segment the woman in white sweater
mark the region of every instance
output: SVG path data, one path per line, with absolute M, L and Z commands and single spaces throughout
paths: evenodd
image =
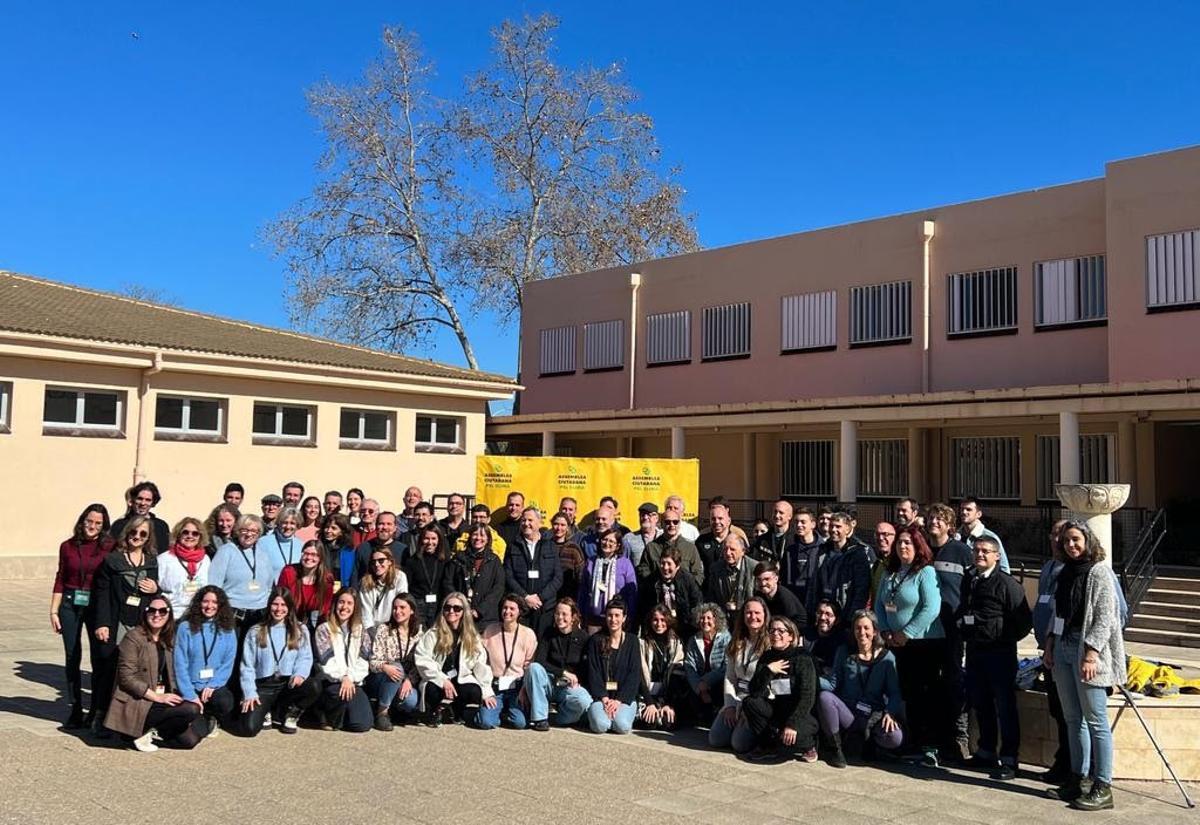
M 352 732 L 364 732 L 371 729 L 373 720 L 369 699 L 361 686 L 369 671 L 370 643 L 361 619 L 359 602 L 353 590 L 343 590 L 337 596 L 329 619 L 318 626 L 315 635 L 315 646 L 316 661 L 322 678 L 320 706 L 326 715 L 326 729 L 342 729 Z
M 750 684 L 761 656 L 768 648 L 767 624 L 771 616 L 765 602 L 760 596 L 747 599 L 737 617 L 735 631 L 726 651 L 726 674 L 724 682 L 724 705 L 715 718 L 709 733 L 710 746 L 718 748 L 732 747 L 736 753 L 747 753 L 755 747 L 755 738 L 741 710 L 741 703 L 749 694 Z
M 495 709 L 497 705 L 492 683 L 493 677 L 487 654 L 468 608 L 469 601 L 463 592 L 453 591 L 446 596 L 433 627 L 423 633 L 416 649 L 415 660 L 421 679 L 423 709 L 427 723 L 436 726 L 444 722 L 463 721 L 473 727 L 481 727 L 480 708 Z
M 386 624 L 391 617 L 393 601 L 397 595 L 408 592 L 408 582 L 406 574 L 398 568 L 391 550 L 385 547 L 372 549 L 368 561 L 368 572 L 360 579 L 359 596 L 363 626 L 368 629 L 380 624 Z

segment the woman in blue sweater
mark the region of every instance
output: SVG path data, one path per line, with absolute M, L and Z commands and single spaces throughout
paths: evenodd
M 268 603 L 268 597 L 279 575 L 274 571 L 269 556 L 259 540 L 262 536 L 263 522 L 258 516 L 242 514 L 235 526 L 235 542 L 219 547 L 209 570 L 209 584 L 220 587 L 228 597 L 238 623 L 240 645 L 251 627 L 264 620 Z
M 875 611 L 884 642 L 895 655 L 902 698 L 905 702 L 911 742 L 917 747 L 913 756 L 927 766 L 937 767 L 937 747 L 940 742 L 953 741 L 954 714 L 943 679 L 945 661 L 945 637 L 940 620 L 941 598 L 931 550 L 919 529 L 905 528 L 898 532 L 893 551 L 888 560 L 888 573 L 881 582 L 876 596 Z
M 642 683 L 641 663 L 638 638 L 624 630 L 627 617 L 626 604 L 619 595 L 606 601 L 604 613 L 605 630 L 592 636 L 589 642 L 585 658 L 587 665 L 586 687 L 593 701 L 587 712 L 589 727 L 595 733 L 611 732 L 622 734 L 630 733 L 636 717 L 638 696 Z
M 837 651 L 829 677 L 829 689 L 821 691 L 817 700 L 817 715 L 823 737 L 823 745 L 829 765 L 839 768 L 846 766 L 841 737 L 842 731 L 864 739 L 866 755 L 874 746 L 894 751 L 901 744 L 902 736 L 899 721 L 904 713 L 895 658 L 884 646 L 874 614 L 868 610 L 859 610 L 853 616 L 851 627 L 854 650 L 843 647 Z
M 320 689 L 315 679 L 309 678 L 314 664 L 309 634 L 299 623 L 289 590 L 277 587 L 269 596 L 266 619 L 249 630 L 241 646 L 240 682 L 243 698 L 241 705 L 241 733 L 254 737 L 262 728 L 270 726 L 272 717 L 280 721 L 282 733 L 296 733 L 301 714 L 319 698 Z
M 179 692 L 183 699 L 198 705 L 207 723 L 207 736 L 215 735 L 220 725 L 227 725 L 235 705 L 234 696 L 228 687 L 237 654 L 236 622 L 227 597 L 221 589 L 207 584 L 196 593 L 177 631 L 174 654 L 176 676 Z

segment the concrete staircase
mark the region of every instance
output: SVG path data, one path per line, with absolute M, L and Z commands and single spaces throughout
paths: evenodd
M 1179 647 L 1200 648 L 1200 568 L 1163 567 L 1151 584 L 1125 632 L 1125 638 L 1131 641 Z

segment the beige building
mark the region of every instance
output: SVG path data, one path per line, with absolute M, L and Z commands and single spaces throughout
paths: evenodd
M 1134 485 L 1131 506 L 1150 509 L 1200 499 L 1195 486 L 1200 446 L 1200 147 L 1109 163 L 1100 178 L 533 283 L 526 290 L 521 336 L 520 414 L 492 419 L 488 435 L 534 453 L 600 456 L 693 456 L 701 458 L 701 493 L 754 501 L 784 495 L 803 500 L 878 502 L 869 514 L 903 494 L 925 501 L 977 495 L 996 511 L 1052 504 L 1055 481 L 1128 481 Z
M 508 398 L 516 387 L 510 379 L 8 273 L 0 273 L 0 469 L 6 482 L 0 505 L 0 577 L 44 569 L 84 506 L 96 500 L 107 505 L 114 519 L 123 514 L 123 491 L 135 480 L 152 479 L 164 497 L 156 512 L 170 524 L 184 515 L 206 516 L 231 480 L 245 485 L 249 512 L 257 512 L 258 498 L 295 478 L 316 496 L 357 485 L 386 506 L 399 507 L 404 487 L 417 483 L 427 494 L 474 490 L 475 457 L 483 452 L 487 401 Z

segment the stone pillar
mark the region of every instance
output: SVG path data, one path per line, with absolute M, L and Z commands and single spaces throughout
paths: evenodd
M 671 447 L 671 458 L 678 459 L 686 458 L 686 441 L 684 428 L 680 426 L 673 426 L 670 431 Z
M 1095 535 L 1106 552 L 1104 563 L 1111 566 L 1113 551 L 1112 526 L 1112 513 L 1124 506 L 1128 500 L 1131 488 L 1130 484 L 1056 484 L 1055 491 L 1063 505 L 1069 510 L 1072 517 L 1084 520 Z
M 857 451 L 857 421 L 843 420 L 841 424 L 839 445 L 840 453 L 840 464 L 838 498 L 839 502 L 852 502 L 856 501 L 858 482 Z
M 1064 484 L 1078 484 L 1080 480 L 1080 454 L 1078 413 L 1071 411 L 1061 411 L 1059 415 L 1060 482 Z

